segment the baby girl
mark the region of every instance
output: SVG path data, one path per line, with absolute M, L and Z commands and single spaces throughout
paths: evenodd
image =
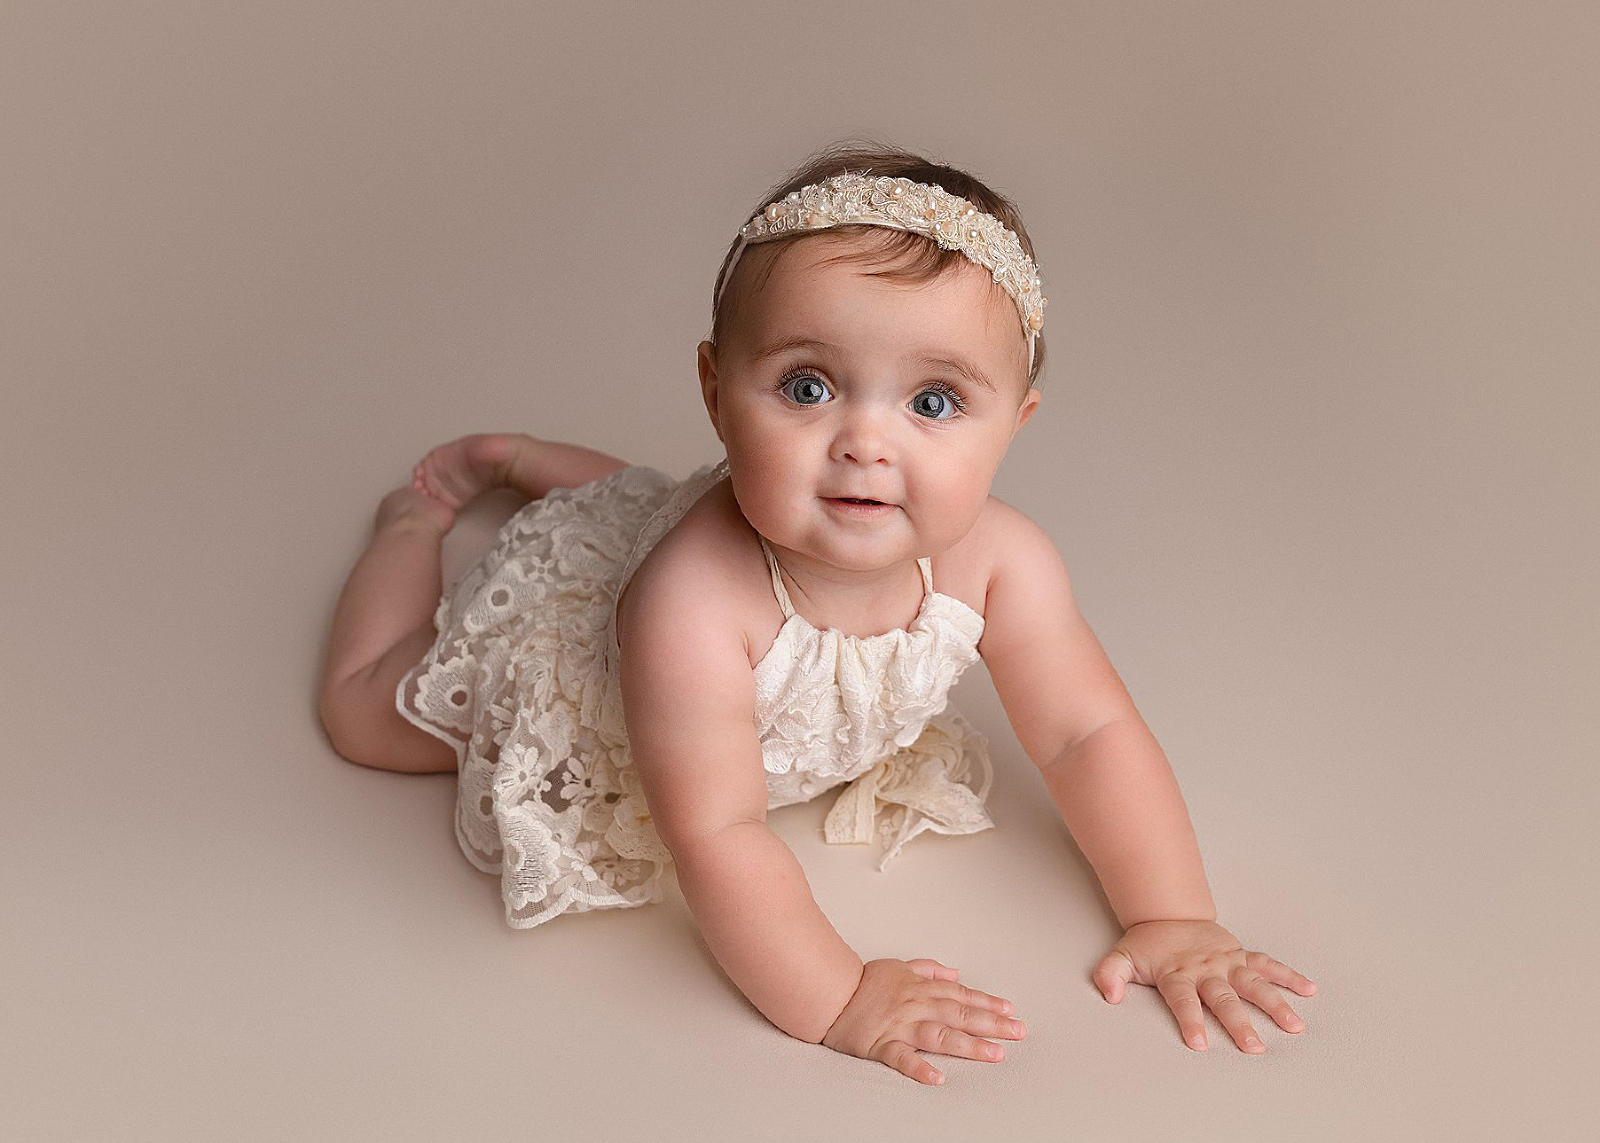
M 764 197 L 730 249 L 714 289 L 712 335 L 698 346 L 699 393 L 727 457 L 681 481 L 585 448 L 510 433 L 468 436 L 432 451 L 378 509 L 375 533 L 339 598 L 321 694 L 322 717 L 336 750 L 351 761 L 395 771 L 458 771 L 457 837 L 468 859 L 500 878 L 509 924 L 530 928 L 568 912 L 649 904 L 669 866 L 712 952 L 733 983 L 783 1032 L 936 1084 L 945 1077 L 920 1051 L 996 1062 L 1026 1032 L 1010 1001 L 961 984 L 955 970 L 929 959 L 862 961 L 817 907 L 796 856 L 766 824 L 767 810 L 842 788 L 826 819 L 828 841 L 886 839 L 885 862 L 922 831 L 962 834 L 989 827 L 986 743 L 945 702 L 963 668 L 983 658 L 1013 729 L 1102 884 L 1124 932 L 1092 974 L 1106 1000 L 1118 1004 L 1130 983 L 1157 987 L 1191 1048 L 1204 1049 L 1207 1007 L 1244 1052 L 1262 1053 L 1248 1001 L 1290 1033 L 1304 1028 L 1279 989 L 1312 996 L 1314 983 L 1264 952 L 1248 950 L 1219 923 L 1183 798 L 1165 757 L 1075 603 L 1063 561 L 1046 532 L 989 491 L 1011 441 L 1039 408 L 1045 302 L 1030 240 L 1013 205 L 971 175 L 892 148 L 833 147 Z M 502 486 L 531 498 L 447 596 L 441 586 L 440 542 L 467 501 Z

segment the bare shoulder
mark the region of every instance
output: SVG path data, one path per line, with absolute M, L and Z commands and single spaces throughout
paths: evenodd
M 766 570 L 758 545 L 735 503 L 727 480 L 712 487 L 650 551 L 621 593 L 617 604 L 619 645 L 638 629 L 642 617 L 650 614 L 652 627 L 669 627 L 687 635 L 697 630 L 725 635 L 736 631 L 748 665 L 752 633 L 757 629 L 763 600 L 758 589 Z
M 1044 529 L 1022 511 L 992 496 L 986 514 L 991 530 L 986 547 L 991 554 L 991 584 L 998 577 L 1032 574 L 1049 574 L 1067 587 L 1066 567 L 1057 545 Z
M 1054 541 L 1038 524 L 1016 509 L 993 498 L 981 522 L 988 575 L 983 631 L 978 648 L 1015 732 L 1030 757 L 1042 767 L 1063 756 L 1071 747 L 1108 722 L 1139 718 L 1123 683 L 1077 605 L 1064 560 Z
M 960 599 L 988 620 L 990 599 L 997 580 L 1010 576 L 1013 580 L 1030 576 L 1058 574 L 1064 584 L 1067 570 L 1054 543 L 1045 531 L 1023 512 L 992 494 L 968 535 L 949 550 L 933 559 L 937 590 Z
M 984 556 L 986 633 L 979 649 L 987 658 L 991 652 L 1003 653 L 1016 638 L 1037 638 L 1040 624 L 1060 626 L 1075 623 L 1079 618 L 1065 561 L 1053 539 L 1025 513 L 993 496 L 973 531 Z

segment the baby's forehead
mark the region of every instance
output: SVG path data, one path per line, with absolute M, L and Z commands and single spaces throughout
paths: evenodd
M 1017 370 L 1020 384 L 1026 389 L 1027 343 L 1014 302 L 988 271 L 957 254 L 934 272 L 926 254 L 918 255 L 916 246 L 885 248 L 879 235 L 895 236 L 902 233 L 873 227 L 874 234 L 863 237 L 833 231 L 783 242 L 762 244 L 746 250 L 736 270 L 749 272 L 747 277 L 734 279 L 724 299 L 726 336 L 744 351 L 764 353 L 773 345 L 794 341 L 797 329 L 826 343 L 832 340 L 825 331 L 840 321 L 859 330 L 864 300 L 851 292 L 864 287 L 880 297 L 887 294 L 894 304 L 923 310 L 927 316 L 919 319 L 925 332 L 933 322 L 935 333 L 913 336 L 916 342 L 929 335 L 939 344 L 993 356 L 987 370 L 1004 375 Z M 835 287 L 844 293 L 840 298 L 830 294 Z
M 985 311 L 989 320 L 1017 322 L 1015 303 L 989 272 L 959 254 L 944 254 L 942 267 L 932 268 L 937 248 L 927 239 L 883 227 L 851 226 L 777 242 L 763 243 L 746 249 L 735 268 L 724 299 L 735 306 L 795 290 L 815 291 L 831 283 L 854 284 L 863 281 L 915 294 L 919 287 L 952 285 L 957 281 L 974 295 L 971 304 Z

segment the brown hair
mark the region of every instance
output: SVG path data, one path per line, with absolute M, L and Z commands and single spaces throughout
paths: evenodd
M 868 173 L 940 186 L 1000 220 L 1016 234 L 1026 254 L 1036 260 L 1032 242 L 1013 203 L 969 173 L 938 163 L 903 149 L 874 141 L 844 141 L 833 143 L 815 154 L 765 195 L 747 217 L 793 191 L 842 173 Z M 828 262 L 868 262 L 887 267 L 870 272 L 874 276 L 909 285 L 928 282 L 969 259 L 960 251 L 945 249 L 924 235 L 885 228 L 854 227 L 875 232 L 872 248 L 841 253 Z M 726 326 L 726 315 L 740 301 L 740 292 L 730 289 L 721 306 L 716 305 L 738 244 L 737 237 L 726 253 L 714 285 L 711 342 L 718 343 Z M 1028 378 L 1029 386 L 1036 386 L 1045 358 L 1043 334 L 1036 336 L 1034 359 Z M 801 232 L 762 244 L 782 248 L 809 238 L 838 232 Z M 777 261 L 775 254 L 748 288 L 759 291 Z

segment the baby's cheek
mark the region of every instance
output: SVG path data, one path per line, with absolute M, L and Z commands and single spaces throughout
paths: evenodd
M 742 489 L 737 482 L 734 486 L 734 496 L 738 509 L 746 521 L 755 531 L 771 540 L 781 543 L 788 542 L 797 515 L 794 498 L 784 495 L 768 481 L 748 482 Z

